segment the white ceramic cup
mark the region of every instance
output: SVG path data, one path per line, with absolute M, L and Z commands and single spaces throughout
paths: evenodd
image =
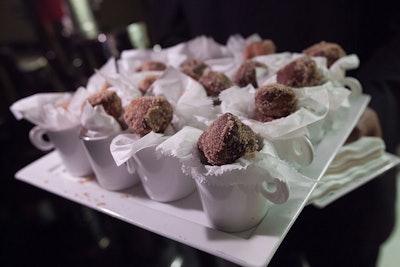
M 305 136 L 302 136 L 290 139 L 274 140 L 273 139 L 272 143 L 277 153 L 280 158 L 289 162 L 295 167 L 302 167 L 310 165 L 314 159 L 314 149 L 313 145 L 309 139 Z
M 355 99 L 359 97 L 362 93 L 362 86 L 360 82 L 356 79 L 352 77 L 346 77 L 341 80 L 341 82 L 352 91 L 349 97 L 351 99 Z
M 110 147 L 111 142 L 115 135 L 107 136 L 98 136 L 94 137 L 87 134 L 87 129 L 82 128 L 79 135 L 82 142 L 87 153 L 88 158 L 93 170 L 99 185 L 105 189 L 114 191 L 128 188 L 140 183 L 140 180 L 134 168 L 132 168 L 126 163 L 120 166 L 117 166 L 111 154 Z
M 275 204 L 281 204 L 286 202 L 289 196 L 289 190 L 286 183 L 270 176 L 266 173 L 264 180 L 270 186 L 254 186 L 243 184 L 216 185 L 205 182 L 203 183 L 196 181 L 197 186 L 204 211 L 213 227 L 219 230 L 227 232 L 238 232 L 247 230 L 256 226 L 265 216 L 270 207 Z M 245 178 L 246 172 L 234 171 L 222 175 L 240 175 Z M 270 192 L 267 187 L 274 187 Z
M 156 144 L 142 149 L 135 153 L 133 157 L 135 166 L 141 180 L 146 193 L 153 200 L 160 202 L 169 202 L 181 199 L 189 195 L 195 191 L 196 187 L 193 179 L 182 172 L 180 160 L 172 156 L 165 155 L 161 156 L 156 153 Z
M 29 137 L 32 144 L 39 149 L 43 151 L 47 151 L 54 148 L 59 154 L 65 167 L 69 174 L 81 177 L 89 175 L 92 173 L 92 169 L 87 157 L 84 149 L 79 139 L 79 133 L 80 125 L 74 127 L 57 131 L 49 130 L 36 126 L 31 129 L 29 133 Z M 44 138 L 47 134 L 48 139 Z

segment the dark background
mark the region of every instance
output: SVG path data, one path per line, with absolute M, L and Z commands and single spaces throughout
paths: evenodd
M 0 266 L 95 266 L 169 266 L 172 261 L 179 256 L 184 258 L 183 266 L 233 266 L 227 262 L 141 229 L 19 181 L 14 176 L 18 170 L 45 154 L 33 147 L 28 138 L 29 131 L 33 125 L 26 121 L 17 121 L 9 111 L 10 105 L 17 100 L 35 93 L 42 92 L 74 91 L 78 86 L 86 84 L 88 77 L 111 56 L 118 56 L 120 51 L 134 47 L 129 38 L 128 27 L 131 23 L 146 22 L 151 29 L 147 8 L 148 1 L 144 0 L 0 0 L 0 189 Z M 90 16 L 82 16 L 97 29 L 90 31 L 81 20 L 85 3 Z M 151 33 L 148 34 L 149 41 L 146 45 L 153 45 Z M 77 2 L 81 7 L 77 9 Z
M 224 264 L 221 260 L 113 218 L 47 192 L 15 179 L 14 175 L 20 169 L 45 154 L 33 147 L 28 138 L 28 134 L 33 125 L 25 120 L 17 121 L 8 109 L 14 101 L 39 92 L 73 91 L 80 85 L 85 85 L 88 77 L 112 55 L 118 56 L 119 51 L 133 47 L 127 36 L 127 26 L 132 23 L 146 21 L 145 1 L 117 0 L 91 1 L 21 0 L 0 0 L 0 154 L 0 266 L 154 266 L 168 266 L 176 256 L 184 257 L 184 266 L 212 266 L 217 263 Z M 89 35 L 82 29 L 72 2 L 88 3 L 98 30 L 94 38 Z M 107 36 L 107 41 L 100 41 L 95 37 L 101 33 Z M 58 3 L 62 3 L 64 10 L 60 11 Z M 70 21 L 65 27 L 65 18 Z

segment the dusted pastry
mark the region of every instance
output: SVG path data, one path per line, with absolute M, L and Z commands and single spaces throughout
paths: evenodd
M 330 42 L 322 41 L 309 47 L 303 50 L 302 53 L 303 53 L 309 56 L 315 56 L 326 57 L 327 59 L 327 64 L 329 68 L 334 62 L 340 58 L 345 56 L 347 54 L 344 50 L 339 44 Z
M 301 87 L 310 86 L 315 86 L 321 84 L 322 80 L 322 75 L 318 69 L 316 64 L 314 60 L 312 60 L 309 56 L 305 55 L 291 62 L 282 68 L 277 72 L 277 82 L 288 86 L 297 88 Z
M 124 119 L 130 131 L 139 135 L 143 136 L 147 134 L 151 131 L 158 133 L 163 133 L 172 120 L 173 116 L 173 108 L 166 98 L 162 96 L 144 96 L 132 100 L 130 104 L 126 109 L 124 113 Z
M 138 85 L 138 89 L 143 93 L 141 94 L 145 94 L 150 87 L 154 82 L 156 80 L 161 76 L 159 75 L 153 74 L 149 74 L 151 75 L 148 75 L 141 80 Z
M 259 150 L 259 144 L 256 135 L 251 128 L 240 121 L 237 117 L 230 113 L 225 113 L 215 120 L 201 135 L 198 140 L 197 145 L 201 155 L 202 164 L 217 165 L 221 165 L 233 163 L 242 156 L 250 155 Z
M 258 88 L 255 94 L 255 107 L 259 114 L 256 114 L 264 121 L 269 119 L 264 117 L 278 118 L 285 117 L 289 115 L 296 109 L 297 101 L 297 97 L 292 88 L 278 83 L 275 83 L 264 86 Z
M 143 62 L 137 69 L 138 72 L 145 71 L 162 71 L 166 69 L 166 65 L 162 62 L 158 61 L 145 61 L 147 62 Z
M 233 78 L 233 82 L 240 87 L 244 87 L 248 85 L 248 84 L 252 84 L 254 88 L 258 87 L 256 68 L 262 68 L 266 70 L 268 70 L 268 66 L 260 62 L 249 60 L 245 60 L 247 61 L 244 61 L 236 72 Z
M 187 60 L 183 62 L 180 66 L 180 70 L 187 75 L 191 77 L 196 80 L 199 80 L 203 73 L 205 69 L 206 69 L 210 66 L 207 65 L 202 61 L 194 59 L 187 59 Z
M 232 86 L 233 84 L 231 80 L 224 73 L 220 72 L 211 71 L 210 69 L 206 69 L 203 74 L 199 80 L 199 81 L 204 87 L 206 91 L 208 96 L 218 96 L 220 92 Z
M 254 110 L 253 119 L 261 122 L 269 122 L 275 120 L 276 118 L 269 116 L 265 115 L 259 111 L 259 110 L 255 108 Z
M 116 92 L 105 89 L 91 95 L 87 98 L 88 101 L 93 107 L 98 105 L 102 105 L 107 114 L 108 114 L 118 120 L 122 114 L 123 110 L 122 106 L 122 102 L 120 98 L 116 93 Z
M 269 39 L 263 39 L 265 40 L 255 41 L 251 42 L 246 45 L 244 52 L 244 60 L 252 58 L 256 56 L 272 54 L 276 52 L 276 47 L 273 41 Z

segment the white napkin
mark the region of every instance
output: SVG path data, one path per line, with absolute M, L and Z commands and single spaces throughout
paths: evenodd
M 381 138 L 373 137 L 363 137 L 358 140 L 343 146 L 339 151 L 318 184 L 315 188 L 309 200 L 310 203 L 323 197 L 333 191 L 338 190 L 343 187 L 345 187 L 352 182 L 380 168 L 389 162 L 390 162 L 390 158 L 386 157 L 384 153 L 385 149 L 385 144 Z

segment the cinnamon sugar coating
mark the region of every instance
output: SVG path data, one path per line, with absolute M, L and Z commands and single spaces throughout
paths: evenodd
M 148 75 L 141 80 L 138 85 L 138 89 L 143 93 L 141 94 L 145 94 L 150 87 L 154 82 L 155 81 L 161 76 L 159 75 L 153 74 L 149 74 L 151 75 Z
M 206 70 L 205 70 L 199 81 L 204 87 L 206 91 L 208 96 L 217 96 L 221 93 L 220 92 L 232 86 L 233 84 L 231 80 L 224 73 L 220 72 L 210 71 L 212 70 L 208 69 Z
M 264 120 L 269 120 L 265 117 L 279 118 L 287 116 L 291 114 L 296 108 L 297 103 L 298 99 L 292 88 L 278 83 L 274 83 L 258 88 L 255 94 L 255 107 L 259 114 L 257 115 Z M 264 116 L 259 116 L 262 114 Z
M 158 133 L 163 133 L 172 120 L 173 116 L 173 108 L 171 104 L 167 101 L 165 97 L 161 96 L 144 96 L 132 100 L 129 106 L 125 110 L 124 115 L 124 119 L 130 131 L 139 135 L 143 137 L 145 135 L 152 131 Z
M 88 101 L 93 107 L 98 105 L 102 105 L 107 114 L 108 114 L 118 120 L 120 117 L 123 111 L 122 104 L 122 102 L 120 98 L 116 93 L 116 92 L 105 89 L 91 95 L 87 98 Z
M 237 117 L 230 113 L 225 113 L 214 121 L 201 135 L 198 140 L 197 145 L 201 155 L 202 164 L 216 165 L 220 166 L 221 165 L 233 163 L 242 156 L 251 155 L 259 149 L 258 141 L 256 135 L 251 128 L 240 121 Z
M 180 68 L 181 72 L 182 72 L 196 80 L 199 80 L 203 73 L 209 66 L 202 61 L 201 60 L 191 59 L 186 59 L 180 66 Z
M 255 41 L 250 43 L 246 45 L 244 52 L 244 59 L 248 59 L 252 58 L 256 56 L 272 54 L 276 52 L 276 46 L 274 42 L 272 40 L 268 39 L 263 39 L 265 40 Z
M 259 110 L 255 108 L 254 111 L 253 119 L 261 122 L 269 122 L 275 120 L 276 118 L 266 115 L 265 115 L 259 111 Z
M 323 78 L 322 75 L 318 69 L 316 64 L 314 60 L 312 60 L 309 56 L 305 55 L 291 62 L 282 68 L 277 72 L 277 82 L 288 86 L 297 88 L 301 87 L 310 86 L 315 86 L 321 84 Z
M 241 87 L 244 87 L 248 85 L 248 84 L 252 84 L 254 88 L 257 88 L 258 86 L 257 78 L 256 73 L 256 68 L 263 68 L 268 69 L 268 66 L 262 63 L 255 61 L 249 60 L 245 60 L 241 65 L 236 72 L 233 78 L 233 82 L 237 85 Z
M 339 44 L 330 42 L 322 41 L 320 42 L 315 44 L 303 50 L 302 53 L 303 53 L 309 56 L 315 56 L 326 57 L 328 67 L 330 67 L 334 62 L 340 58 L 345 56 L 347 54 L 344 50 Z

